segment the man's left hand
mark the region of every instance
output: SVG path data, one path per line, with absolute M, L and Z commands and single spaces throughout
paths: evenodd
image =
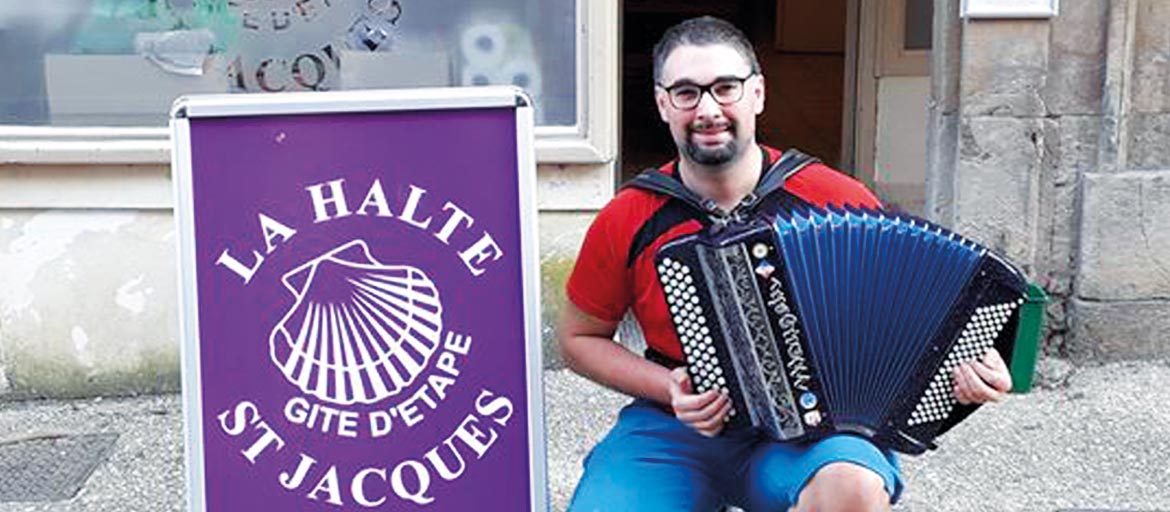
M 954 371 L 955 386 L 954 391 L 956 399 L 963 404 L 980 404 L 988 402 L 1001 400 L 1012 387 L 1012 381 L 1010 373 L 999 353 L 994 349 L 990 349 L 981 360 L 974 360 L 963 363 L 956 367 Z

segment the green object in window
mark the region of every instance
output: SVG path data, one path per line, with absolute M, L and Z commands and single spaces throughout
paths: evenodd
M 168 0 L 94 0 L 87 17 L 74 39 L 73 53 L 84 54 L 132 54 L 135 50 L 135 36 L 140 33 L 154 33 L 208 29 L 215 35 L 212 51 L 223 52 L 234 43 L 238 30 L 237 20 L 227 4 L 227 0 L 191 0 L 188 5 L 174 6 Z
M 233 46 L 237 37 L 240 25 L 239 19 L 230 11 L 226 0 L 194 0 L 191 10 L 180 21 L 187 26 L 181 28 L 195 29 L 204 28 L 210 29 L 215 35 L 214 53 L 222 53 Z
M 1012 393 L 1025 393 L 1031 390 L 1042 335 L 1048 297 L 1042 288 L 1034 284 L 1029 284 L 1026 293 L 1024 302 L 1020 310 L 1019 321 L 1010 368 L 1013 382 Z

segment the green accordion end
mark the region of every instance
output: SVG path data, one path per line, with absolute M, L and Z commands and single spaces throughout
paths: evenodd
M 1048 302 L 1048 296 L 1042 288 L 1031 282 L 1027 289 L 1025 301 L 1021 307 L 1019 321 L 1010 369 L 1013 383 L 1012 393 L 1026 393 L 1031 391 L 1040 342 L 1042 337 L 1046 306 Z

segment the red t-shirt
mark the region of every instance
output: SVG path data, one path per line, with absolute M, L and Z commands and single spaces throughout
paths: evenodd
M 673 327 L 662 288 L 658 280 L 653 259 L 660 247 L 670 240 L 698 231 L 702 226 L 699 221 L 668 215 L 656 215 L 669 200 L 667 196 L 628 186 L 621 190 L 599 213 L 588 230 L 573 271 L 566 285 L 567 297 L 582 311 L 601 320 L 619 322 L 627 310 L 632 310 L 646 338 L 647 345 L 662 354 L 677 360 L 683 360 L 681 346 Z M 816 206 L 823 207 L 829 205 L 877 208 L 881 203 L 870 190 L 853 178 L 820 163 L 813 163 L 798 171 L 785 182 L 785 190 Z M 652 240 L 640 240 L 638 244 L 649 244 L 637 254 L 630 254 L 639 237 L 644 237 L 647 232 L 662 233 Z M 769 165 L 780 157 L 781 151 L 764 147 Z M 675 161 L 660 167 L 663 172 L 673 174 L 676 168 Z M 668 223 L 649 230 L 645 229 L 648 223 Z

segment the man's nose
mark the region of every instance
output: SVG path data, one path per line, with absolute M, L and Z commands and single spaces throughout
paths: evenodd
M 715 99 L 713 90 L 703 90 L 700 95 L 699 101 L 695 108 L 697 114 L 705 116 L 713 116 L 722 114 L 722 109 L 720 104 Z

